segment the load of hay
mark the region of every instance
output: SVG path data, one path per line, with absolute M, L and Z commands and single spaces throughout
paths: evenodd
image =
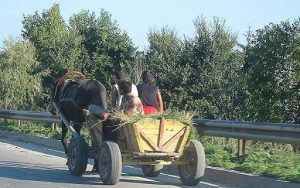
M 130 115 L 130 116 L 125 114 L 120 111 L 116 111 L 111 119 L 114 123 L 119 125 L 118 128 L 120 128 L 123 126 L 127 125 L 131 125 L 144 118 L 148 118 L 159 119 L 163 118 L 168 119 L 172 119 L 180 122 L 187 126 L 192 126 L 192 120 L 191 122 L 192 115 L 189 113 L 183 112 L 185 113 L 180 112 L 176 110 L 167 110 L 163 112 L 155 114 L 146 114 L 148 115 L 142 114 L 134 114 Z

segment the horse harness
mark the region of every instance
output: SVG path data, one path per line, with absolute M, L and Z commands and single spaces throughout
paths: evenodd
M 63 87 L 61 90 L 60 103 L 63 102 L 70 102 L 78 109 L 83 110 L 83 108 L 79 107 L 75 102 L 74 100 L 75 98 L 76 93 L 78 89 L 82 84 L 86 82 L 86 80 L 84 80 L 80 83 L 79 83 L 80 82 L 75 83 L 68 87 L 69 86 L 67 85 L 72 83 L 68 83 L 68 84 L 64 86 Z M 63 96 L 64 92 L 64 90 L 69 91 L 66 89 L 70 89 L 73 88 L 71 92 L 72 92 L 70 96 L 66 97 Z M 69 93 L 64 93 L 67 94 Z M 76 84 L 78 83 L 80 84 Z
M 59 103 L 66 102 L 71 102 L 77 109 L 81 110 L 86 120 L 89 115 L 90 111 L 96 113 L 104 112 L 104 109 L 100 108 L 99 107 L 95 105 L 91 105 L 88 107 L 89 109 L 82 108 L 78 106 L 75 102 L 75 96 L 79 87 L 87 81 L 88 80 L 83 80 L 81 83 L 77 81 L 74 80 L 66 80 L 67 83 L 69 81 L 69 83 L 68 83 L 61 88 L 61 93 L 59 97 Z M 96 122 L 93 126 L 92 124 L 91 129 L 100 123 L 103 121 L 98 121 L 100 122 Z M 68 95 L 70 91 L 71 92 L 72 92 L 70 96 L 66 97 L 64 97 L 64 95 Z M 80 125 L 81 123 L 76 122 L 72 122 L 73 124 L 77 124 Z M 58 87 L 57 89 L 56 87 L 55 95 L 56 95 Z M 69 84 L 73 84 L 71 85 L 69 87 Z M 73 88 L 75 89 L 72 89 Z M 64 93 L 65 92 L 67 93 Z

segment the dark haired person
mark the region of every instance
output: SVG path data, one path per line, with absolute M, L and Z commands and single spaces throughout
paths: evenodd
M 143 105 L 139 97 L 138 96 L 134 96 L 131 91 L 132 91 L 132 84 L 130 81 L 124 80 L 120 80 L 118 84 L 119 90 L 121 95 L 123 95 L 122 102 L 120 108 L 125 114 L 130 115 L 136 113 L 142 113 L 143 115 Z
M 150 71 L 146 70 L 147 71 L 143 71 L 142 75 L 142 79 L 143 83 L 138 85 L 137 86 L 139 96 L 143 104 L 144 113 L 147 114 L 154 114 L 158 111 L 159 112 L 163 112 L 163 103 L 162 99 L 161 94 L 158 87 L 154 83 L 154 77 Z
M 115 109 L 119 109 L 122 101 L 122 97 L 123 97 L 119 90 L 118 84 L 120 80 L 126 80 L 127 74 L 125 70 L 123 69 L 117 69 L 114 74 L 115 76 L 115 83 L 112 88 L 112 108 Z M 138 93 L 137 88 L 133 83 L 132 85 L 132 89 L 131 94 L 134 96 L 138 96 Z

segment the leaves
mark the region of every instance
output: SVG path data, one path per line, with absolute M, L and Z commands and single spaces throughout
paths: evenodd
M 178 37 L 175 31 L 169 28 L 163 28 L 159 31 L 152 29 L 148 35 L 150 46 L 146 56 L 145 66 L 156 73 L 157 82 L 162 90 L 164 101 L 174 108 L 183 109 L 197 112 L 197 114 L 205 118 L 216 119 L 235 119 L 239 118 L 239 112 L 241 108 L 237 107 L 243 105 L 243 100 L 239 99 L 244 97 L 244 79 L 242 79 L 241 71 L 242 57 L 234 48 L 236 44 L 236 36 L 229 31 L 225 26 L 225 21 L 215 18 L 213 23 L 209 24 L 204 18 L 198 18 L 195 22 L 196 35 L 192 38 L 187 38 L 183 41 Z
M 83 11 L 77 14 L 74 14 L 70 19 L 70 30 L 81 35 L 82 41 L 81 40 L 82 51 L 80 65 L 83 71 L 87 76 L 92 78 L 96 78 L 102 82 L 105 86 L 110 88 L 112 83 L 113 77 L 114 68 L 119 67 L 123 67 L 127 68 L 133 66 L 133 56 L 135 49 L 130 38 L 129 37 L 126 32 L 120 30 L 117 23 L 111 19 L 111 15 L 106 11 L 102 9 L 98 18 L 95 13 L 90 13 L 87 11 Z
M 82 39 L 80 37 L 77 33 L 68 30 L 67 26 L 60 13 L 59 4 L 55 4 L 48 10 L 44 10 L 42 14 L 35 13 L 34 15 L 30 15 L 24 16 L 23 25 L 24 28 L 23 33 L 23 37 L 31 42 L 35 47 L 37 51 L 37 58 L 41 63 L 36 71 L 39 72 L 45 72 L 48 74 L 44 75 L 43 83 L 46 88 L 50 88 L 51 84 L 57 79 L 65 73 L 69 71 L 74 70 L 80 71 L 77 65 L 80 53 L 80 43 Z
M 4 49 L 0 57 L 0 75 L 1 73 L 0 82 L 0 108 L 11 109 L 36 109 L 39 103 L 40 99 L 42 95 L 41 76 L 40 74 L 35 74 L 34 70 L 39 64 L 35 57 L 35 48 L 30 44 L 22 40 L 16 41 L 12 39 L 7 39 L 4 44 Z
M 75 70 L 84 73 L 89 78 L 95 78 L 102 82 L 107 88 L 111 88 L 114 68 L 121 66 L 129 69 L 134 62 L 133 57 L 135 49 L 126 32 L 120 30 L 116 22 L 111 20 L 111 15 L 102 9 L 98 18 L 96 14 L 85 11 L 75 14 L 70 19 L 69 27 L 61 16 L 60 9 L 58 4 L 54 4 L 50 9 L 43 11 L 40 15 L 36 12 L 32 15 L 28 15 L 24 16 L 23 25 L 23 37 L 29 40 L 35 46 L 37 53 L 37 59 L 41 62 L 35 70 L 38 73 L 43 72 L 43 85 L 45 88 L 46 95 L 45 103 L 51 99 L 50 92 L 51 84 L 57 79 L 67 72 Z
M 297 73 L 299 69 L 299 65 L 300 61 L 293 55 L 297 54 L 297 36 L 299 36 L 299 28 L 300 30 L 299 20 L 292 23 L 285 21 L 278 24 L 270 24 L 250 35 L 249 36 L 249 43 L 246 47 L 245 56 L 245 63 L 247 66 L 247 73 L 248 77 L 247 82 L 250 96 L 248 106 L 249 120 L 279 122 L 295 122 L 295 116 L 299 116 L 299 112 L 294 111 L 292 116 L 289 109 L 298 107 L 291 103 L 295 103 L 299 94 L 293 89 L 299 81 L 297 77 Z

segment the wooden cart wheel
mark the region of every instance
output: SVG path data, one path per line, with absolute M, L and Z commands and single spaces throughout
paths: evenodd
M 72 138 L 68 147 L 68 152 L 67 156 L 68 158 L 68 162 L 67 162 L 70 173 L 75 176 L 82 176 L 85 171 L 87 167 L 88 160 L 87 153 L 87 146 L 86 142 L 83 137 L 77 136 L 76 137 L 72 137 Z
M 103 183 L 104 184 L 109 185 L 113 185 L 119 182 L 120 176 L 121 176 L 122 166 L 122 162 L 121 153 L 119 147 L 116 143 L 108 141 L 104 141 L 102 145 L 99 154 L 99 171 L 100 177 Z
M 141 166 L 143 172 L 146 177 L 157 177 L 160 173 L 163 167 L 163 165 L 159 164 L 155 164 L 157 165 L 145 165 Z
M 195 140 L 191 140 L 189 147 L 186 149 L 180 159 L 182 161 L 189 161 L 189 164 L 185 165 L 179 165 L 178 167 L 180 178 L 183 184 L 186 185 L 192 186 L 197 185 L 200 181 L 204 174 L 205 168 L 205 156 L 204 149 L 202 145 L 199 141 Z

